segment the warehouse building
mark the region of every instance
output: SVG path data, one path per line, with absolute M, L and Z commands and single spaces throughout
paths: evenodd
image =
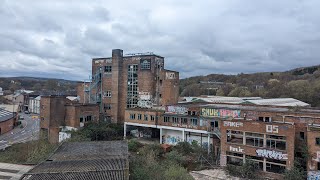
M 228 164 L 239 165 L 249 159 L 257 163 L 258 168 L 269 176 L 274 177 L 279 177 L 285 170 L 293 167 L 295 160 L 300 159 L 306 155 L 305 147 L 308 146 L 310 158 L 303 165 L 313 177 L 320 176 L 320 110 L 309 108 L 307 104 L 301 103 L 297 100 L 287 99 L 293 103 L 286 102 L 287 106 L 281 105 L 285 102 L 275 99 L 260 99 L 259 103 L 265 102 L 265 105 L 238 102 L 234 103 L 219 103 L 215 102 L 211 103 L 200 101 L 175 104 L 166 106 L 166 108 L 161 110 L 154 109 L 127 109 L 125 119 L 125 136 L 131 134 L 137 134 L 137 137 L 151 137 L 158 138 L 160 143 L 174 145 L 181 141 L 191 142 L 196 142 L 214 152 L 220 157 L 220 165 L 225 166 Z M 297 103 L 302 106 L 296 106 Z
M 164 57 L 149 52 L 147 53 L 140 53 L 123 55 L 123 50 L 119 49 L 114 49 L 112 52 L 112 57 L 104 58 L 96 58 L 92 59 L 92 75 L 88 82 L 83 82 L 78 84 L 78 94 L 81 103 L 99 103 L 101 116 L 104 116 L 104 119 L 116 123 L 124 123 L 125 109 L 128 108 L 149 108 L 155 106 L 164 106 L 170 104 L 174 104 L 178 102 L 179 92 L 179 73 L 175 71 L 167 70 L 164 67 Z

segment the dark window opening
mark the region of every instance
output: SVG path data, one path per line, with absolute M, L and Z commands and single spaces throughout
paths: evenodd
M 299 135 L 300 133 L 300 139 L 304 140 L 305 138 L 305 136 L 304 132 L 300 132 Z
M 264 118 L 263 117 L 259 117 L 258 120 L 263 122 L 264 120 Z
M 316 140 L 316 145 L 318 145 L 319 147 L 320 143 L 320 137 L 317 137 Z
M 105 66 L 105 72 L 109 73 L 112 72 L 112 66 Z

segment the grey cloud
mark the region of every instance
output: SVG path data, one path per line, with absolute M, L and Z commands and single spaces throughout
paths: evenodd
M 320 14 L 318 9 L 320 2 L 316 0 L 285 0 L 281 1 L 273 0 L 267 1 L 245 0 L 223 1 L 178 1 L 166 0 L 159 2 L 151 2 L 143 0 L 134 1 L 61 1 L 38 1 L 31 3 L 26 0 L 20 1 L 0 1 L 0 8 L 0 69 L 0 76 L 9 75 L 27 75 L 64 78 L 79 80 L 86 78 L 90 72 L 92 57 L 111 56 L 111 49 L 120 48 L 126 53 L 151 51 L 166 58 L 166 68 L 181 71 L 181 78 L 197 75 L 203 75 L 214 73 L 236 74 L 241 72 L 248 73 L 262 71 L 282 71 L 301 66 L 306 66 L 318 64 L 320 55 L 320 25 L 318 21 Z

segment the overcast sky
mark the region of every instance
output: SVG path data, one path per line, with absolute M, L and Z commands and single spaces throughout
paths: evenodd
M 152 52 L 165 57 L 165 68 L 179 71 L 182 78 L 198 75 L 205 75 L 213 73 L 233 74 L 266 71 L 283 71 L 298 67 L 320 64 L 320 0 L 203 0 L 199 1 L 191 0 L 161 0 L 157 1 L 143 0 L 114 1 L 74 0 L 61 1 L 55 0 L 48 1 L 42 0 L 0 0 L 0 76 L 27 76 L 61 78 L 76 80 L 85 80 L 91 72 L 91 57 L 111 57 L 111 49 L 123 49 L 125 53 Z

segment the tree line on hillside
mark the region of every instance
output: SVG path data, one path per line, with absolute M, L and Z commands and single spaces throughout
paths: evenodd
M 18 90 L 22 89 L 35 91 L 35 93 L 43 95 L 46 95 L 45 91 L 46 92 L 50 91 L 50 93 L 59 92 L 63 92 L 69 94 L 74 94 L 76 89 L 76 82 L 72 81 L 53 79 L 44 79 L 38 78 L 40 79 L 34 78 L 20 78 L 16 77 L 18 78 L 0 78 L 0 87 L 2 87 L 6 95 L 11 94 Z
M 233 75 L 213 74 L 206 76 L 199 76 L 180 80 L 180 96 L 190 96 L 211 95 L 237 97 L 251 97 L 274 98 L 282 98 L 291 97 L 309 103 L 315 107 L 320 107 L 320 66 L 301 68 L 285 72 L 271 72 L 265 73 L 243 74 Z

